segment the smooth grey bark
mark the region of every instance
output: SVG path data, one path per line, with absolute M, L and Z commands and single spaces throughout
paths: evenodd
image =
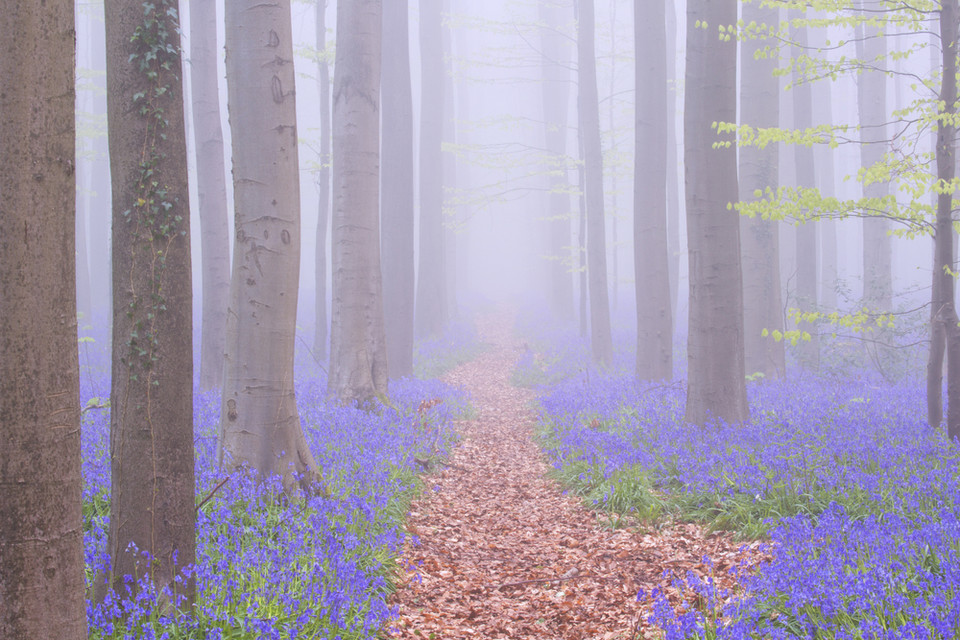
M 394 379 L 413 375 L 414 314 L 415 296 L 414 231 L 414 175 L 413 114 L 408 27 L 408 1 L 394 0 L 383 5 L 383 38 L 381 87 L 382 117 L 381 222 L 383 230 L 381 245 L 383 272 L 383 301 L 389 376 Z
M 818 223 L 811 220 L 799 225 L 796 230 L 797 282 L 797 305 L 800 310 L 806 312 L 816 311 L 818 303 L 817 290 L 817 260 L 818 252 L 817 241 Z M 794 128 L 802 131 L 813 127 L 813 96 L 811 84 L 801 80 L 799 74 L 795 74 L 792 88 Z M 794 146 L 794 153 L 797 185 L 806 188 L 816 187 L 816 173 L 813 147 L 799 144 Z M 819 366 L 819 335 L 817 326 L 800 321 L 798 328 L 810 334 L 810 340 L 798 342 L 798 362 L 804 369 L 817 370 Z M 795 44 L 792 48 L 794 57 L 807 53 L 808 41 L 807 27 L 791 28 L 791 34 Z
M 681 245 L 680 222 L 683 200 L 679 166 L 677 123 L 679 84 L 676 72 L 678 31 L 676 6 L 674 0 L 667 0 L 666 10 L 667 60 L 668 94 L 667 125 L 667 225 L 669 278 L 672 316 L 675 322 L 678 315 Z
M 75 274 L 75 83 L 74 0 L 48 0 L 44 2 L 0 1 L 0 84 L 8 89 L 0 93 L 0 280 L 0 431 L 4 443 L 0 474 L 0 638 L 50 638 L 84 640 L 87 636 L 81 498 L 81 456 Z
M 106 30 L 109 144 L 113 194 L 113 318 L 111 416 L 111 514 L 107 545 L 111 560 L 111 573 L 105 586 L 123 592 L 125 576 L 149 576 L 159 590 L 172 585 L 182 568 L 195 564 L 195 502 L 193 408 L 192 293 L 187 162 L 177 0 L 164 1 L 146 9 L 140 0 L 106 0 L 105 4 Z M 175 588 L 193 602 L 193 580 Z M 156 41 L 169 45 L 157 52 Z
M 221 410 L 219 459 L 221 466 L 251 468 L 263 476 L 281 475 L 285 489 L 290 492 L 297 482 L 306 489 L 316 480 L 317 466 L 307 444 L 300 422 L 294 389 L 293 370 L 301 236 L 299 174 L 290 0 L 267 4 L 254 0 L 231 0 L 226 3 L 226 65 L 233 157 L 235 239 L 229 308 L 226 329 L 226 350 Z
M 887 112 L 886 95 L 886 76 L 884 72 L 870 67 L 885 68 L 886 44 L 879 26 L 858 24 L 856 29 L 857 57 L 866 65 L 858 77 L 857 86 L 861 144 L 861 165 L 866 169 L 882 161 L 889 141 L 886 131 Z M 866 212 L 863 221 L 863 296 L 865 305 L 880 312 L 890 311 L 892 306 L 892 250 L 891 239 L 888 234 L 889 222 L 885 219 Z M 884 181 L 863 185 L 863 195 L 868 198 L 882 198 L 889 193 L 889 184 Z M 868 19 L 876 13 L 862 0 L 855 0 L 854 5 Z
M 89 106 L 84 109 L 90 115 L 85 132 L 78 132 L 85 154 L 78 167 L 78 178 L 84 197 L 84 211 L 89 261 L 91 302 L 89 310 L 97 321 L 110 322 L 112 286 L 110 235 L 111 219 L 111 185 L 106 123 L 103 119 L 106 112 L 105 32 L 103 4 L 87 5 L 77 3 L 78 50 L 83 50 L 90 73 L 86 94 Z
M 933 291 L 931 315 L 931 349 L 927 372 L 927 392 L 928 420 L 931 427 L 939 428 L 943 416 L 942 399 L 942 373 L 945 348 L 947 363 L 947 437 L 952 440 L 960 439 L 960 326 L 955 304 L 953 253 L 953 193 L 939 193 L 937 200 L 937 210 L 935 226 L 935 260 L 933 272 Z M 943 0 L 939 17 L 940 40 L 942 44 L 942 83 L 939 99 L 943 107 L 937 130 L 936 161 L 938 183 L 949 184 L 956 176 L 956 126 L 952 123 L 957 113 L 957 89 L 958 21 L 960 17 L 957 0 Z
M 819 305 L 826 312 L 837 310 L 838 265 L 837 222 L 830 217 L 819 220 L 817 225 L 820 232 L 820 248 Z M 817 145 L 815 149 L 816 185 L 824 197 L 836 197 L 835 151 L 827 145 Z M 813 82 L 813 118 L 816 125 L 833 123 L 832 106 L 832 83 L 825 81 Z M 820 51 L 827 46 L 826 29 L 813 29 L 810 34 L 810 44 Z
M 337 39 L 333 101 L 333 170 L 334 200 L 332 247 L 333 293 L 330 370 L 328 391 L 342 402 L 368 406 L 387 395 L 388 377 L 380 258 L 379 215 L 379 169 L 381 54 L 381 2 L 377 0 L 358 0 L 338 6 Z
M 588 291 L 587 264 L 587 222 L 585 165 L 583 135 L 582 129 L 578 126 L 578 188 L 579 192 L 578 199 L 578 270 L 579 276 L 578 281 L 579 301 L 579 334 L 581 338 L 586 338 L 589 330 L 588 309 L 589 296 Z
M 221 122 L 217 64 L 217 17 L 215 0 L 191 0 L 189 4 L 191 29 L 190 50 L 192 106 L 193 114 L 201 245 L 202 307 L 200 368 L 199 383 L 201 391 L 219 388 L 222 383 L 226 319 L 230 289 L 229 225 L 228 216 L 223 134 Z
M 325 15 L 327 0 L 317 0 L 316 6 L 315 27 L 316 48 L 318 53 L 317 70 L 317 79 L 320 101 L 320 167 L 317 173 L 318 195 L 318 214 L 315 241 L 315 322 L 313 344 L 313 356 L 319 361 L 326 360 L 328 351 L 327 269 L 328 259 L 327 248 L 331 188 L 330 181 L 331 132 L 329 63 L 327 59 L 326 26 Z
M 684 116 L 687 218 L 690 285 L 688 356 L 688 382 L 685 421 L 701 426 L 714 419 L 732 423 L 747 420 L 748 410 L 745 386 L 742 287 L 738 214 L 729 205 L 737 200 L 738 191 L 736 149 L 731 145 L 713 149 L 716 134 L 710 124 L 716 122 L 734 122 L 736 118 L 736 42 L 719 40 L 718 25 L 734 25 L 737 20 L 737 0 L 689 0 L 687 10 L 687 52 L 685 112 Z M 706 23 L 710 28 L 697 28 L 698 23 Z
M 569 93 L 571 77 L 566 63 L 572 54 L 561 31 L 561 9 L 551 0 L 542 0 L 538 3 L 540 27 L 541 68 L 545 147 L 548 160 L 548 194 L 547 211 L 549 240 L 548 251 L 551 258 L 549 269 L 549 299 L 553 316 L 562 320 L 570 320 L 573 313 L 573 282 L 570 271 L 571 252 L 570 201 L 567 173 L 567 133 L 569 125 Z
M 447 318 L 457 315 L 457 277 L 456 212 L 452 197 L 457 188 L 457 155 L 454 149 L 457 142 L 457 115 L 458 107 L 454 85 L 454 55 L 451 29 L 446 25 L 442 26 L 442 37 L 444 65 L 444 104 L 442 145 L 450 145 L 450 149 L 443 152 L 443 168 L 444 174 L 442 215 L 445 287 L 444 295 Z M 449 10 L 449 0 L 444 1 L 444 13 Z
M 420 128 L 419 223 L 419 261 L 417 273 L 415 323 L 415 336 L 422 338 L 441 334 L 448 321 L 447 311 L 443 214 L 444 164 L 442 150 L 444 107 L 444 66 L 442 40 L 442 0 L 421 0 L 420 5 L 421 100 Z
M 768 378 L 775 379 L 786 375 L 784 342 L 763 336 L 764 330 L 771 332 L 784 330 L 781 286 L 779 233 L 776 222 L 756 217 L 741 216 L 739 220 L 743 282 L 744 351 L 745 372 L 762 374 Z M 778 127 L 780 116 L 778 79 L 773 75 L 778 63 L 774 58 L 756 54 L 769 44 L 764 39 L 746 39 L 741 40 L 741 84 L 740 88 L 741 122 L 752 127 Z M 765 147 L 745 146 L 739 149 L 739 200 L 747 202 L 756 200 L 756 191 L 765 192 L 769 188 L 776 189 L 779 182 L 779 149 L 777 144 L 770 144 Z M 779 19 L 778 10 L 761 7 L 756 1 L 742 4 L 742 18 L 745 24 L 776 25 Z
M 636 105 L 634 188 L 634 265 L 637 325 L 636 373 L 640 380 L 672 379 L 672 322 L 668 254 L 667 217 L 667 151 L 668 103 L 665 0 L 635 0 L 635 69 Z
M 578 95 L 579 127 L 583 137 L 583 152 L 585 179 L 585 199 L 587 216 L 587 274 L 589 297 L 591 348 L 593 361 L 600 366 L 608 366 L 612 363 L 613 355 L 606 259 L 605 221 L 603 183 L 603 161 L 601 145 L 595 47 L 594 0 L 578 0 L 578 25 L 577 34 L 578 56 Z

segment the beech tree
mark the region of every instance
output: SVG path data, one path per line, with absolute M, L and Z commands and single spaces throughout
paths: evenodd
M 737 22 L 737 0 L 689 0 L 687 12 L 687 57 L 684 118 L 687 216 L 690 289 L 688 355 L 688 383 L 685 420 L 701 426 L 711 419 L 739 422 L 748 418 L 743 352 L 743 313 L 738 213 L 733 208 L 738 193 L 736 149 L 723 141 L 715 148 L 717 136 L 713 123 L 736 121 L 736 45 L 722 29 Z
M 751 374 L 760 373 L 769 378 L 780 378 L 786 373 L 784 344 L 763 334 L 784 330 L 781 288 L 779 239 L 777 222 L 755 215 L 740 217 L 744 320 L 744 349 L 745 371 Z M 755 31 L 747 32 L 741 39 L 740 121 L 756 127 L 778 127 L 780 114 L 779 102 L 780 96 L 776 58 L 766 53 L 769 42 L 766 37 L 768 28 L 775 28 L 778 22 L 778 10 L 765 7 L 758 2 L 746 2 L 741 5 L 743 23 L 758 25 Z M 779 168 L 779 145 L 770 143 L 764 147 L 746 146 L 739 149 L 739 197 L 741 201 L 754 201 L 756 192 L 764 193 L 777 187 Z
M 539 29 L 541 53 L 542 88 L 545 148 L 548 155 L 548 184 L 549 192 L 547 208 L 550 262 L 549 298 L 554 316 L 563 319 L 571 319 L 573 312 L 573 282 L 570 271 L 571 243 L 570 221 L 571 207 L 566 167 L 567 163 L 567 139 L 570 72 L 564 62 L 571 56 L 561 29 L 561 9 L 551 0 L 541 0 L 538 4 L 541 25 Z
M 328 255 L 326 250 L 329 221 L 330 195 L 330 151 L 331 143 L 330 120 L 330 88 L 329 67 L 326 38 L 326 0 L 317 0 L 316 8 L 315 29 L 317 56 L 317 81 L 320 99 L 320 166 L 317 173 L 318 189 L 318 214 L 315 244 L 315 322 L 313 348 L 314 357 L 319 360 L 326 360 L 328 347 L 327 274 Z
M 3 444 L 0 475 L 0 637 L 81 640 L 87 638 L 81 503 L 81 456 L 75 276 L 75 127 L 75 28 L 73 0 L 48 0 L 44 3 L 6 0 L 0 3 L 0 84 L 6 89 L 0 93 L 0 269 L 0 432 Z
M 383 7 L 383 40 L 381 90 L 383 131 L 381 144 L 383 158 L 381 179 L 382 193 L 381 203 L 383 290 L 387 356 L 390 378 L 413 376 L 414 309 L 415 293 L 414 228 L 413 110 L 409 55 L 408 4 L 406 0 L 394 0 Z
M 665 1 L 661 0 L 635 0 L 635 60 L 636 114 L 634 196 L 634 253 L 637 329 L 636 372 L 640 380 L 672 379 L 672 321 L 668 256 L 667 219 L 667 114 L 668 104 Z
M 220 463 L 229 467 L 249 466 L 265 476 L 280 475 L 287 490 L 291 490 L 297 480 L 306 488 L 316 479 L 317 466 L 307 444 L 300 421 L 294 389 L 293 370 L 301 238 L 299 174 L 290 3 L 286 0 L 267 4 L 254 0 L 231 0 L 225 5 L 228 99 L 232 135 L 235 212 L 235 244 L 231 284 L 231 299 L 226 328 L 226 353 L 220 427 Z
M 337 35 L 333 101 L 333 164 L 334 208 L 332 244 L 333 290 L 330 369 L 328 392 L 343 402 L 366 406 L 387 394 L 388 377 L 383 310 L 379 225 L 379 173 L 381 50 L 381 0 L 357 0 L 338 6 Z
M 944 349 L 947 357 L 947 392 L 948 398 L 947 435 L 952 440 L 960 439 L 960 326 L 955 304 L 954 277 L 954 224 L 953 220 L 954 192 L 952 185 L 956 177 L 956 125 L 958 93 L 957 85 L 958 27 L 960 16 L 957 0 L 942 0 L 939 18 L 940 40 L 942 44 L 942 80 L 937 111 L 936 165 L 938 190 L 934 237 L 935 243 L 931 314 L 931 348 L 927 371 L 927 388 L 928 422 L 937 429 L 942 421 L 942 378 Z
M 600 128 L 595 49 L 595 24 L 593 0 L 577 0 L 578 15 L 577 44 L 578 48 L 579 126 L 583 142 L 584 177 L 586 216 L 586 253 L 589 299 L 591 346 L 593 361 L 602 366 L 607 366 L 612 363 L 613 353 L 607 277 L 603 182 L 603 161 L 600 136 Z
M 443 138 L 444 82 L 445 71 L 442 44 L 442 0 L 420 0 L 420 46 L 422 70 L 421 77 L 420 157 L 419 197 L 420 219 L 419 263 L 417 271 L 415 330 L 419 338 L 440 334 L 447 323 L 447 312 L 443 215 L 443 191 L 444 185 L 442 143 Z
M 860 68 L 857 84 L 858 108 L 860 127 L 860 151 L 862 168 L 867 169 L 883 164 L 888 147 L 887 123 L 888 119 L 886 92 L 887 77 L 885 71 L 886 45 L 881 26 L 877 22 L 877 8 L 861 0 L 855 0 L 854 5 L 864 18 L 856 24 L 855 39 Z M 883 312 L 890 312 L 892 305 L 892 275 L 891 240 L 888 234 L 889 224 L 884 216 L 865 215 L 863 219 L 863 299 L 868 307 Z M 864 197 L 874 202 L 889 194 L 889 181 L 878 174 L 862 180 Z
M 192 298 L 187 167 L 177 0 L 162 0 L 146 7 L 138 0 L 105 0 L 106 23 L 109 146 L 113 193 L 113 316 L 111 418 L 111 515 L 108 533 L 111 573 L 106 586 L 122 590 L 125 576 L 148 576 L 159 589 L 172 584 L 180 569 L 195 563 L 195 504 L 193 416 Z M 192 584 L 178 590 L 192 600 Z
M 229 225 L 228 218 L 223 134 L 221 122 L 217 62 L 217 16 L 215 0 L 191 0 L 189 4 L 191 29 L 190 54 L 192 100 L 201 245 L 202 304 L 200 371 L 199 382 L 201 390 L 219 388 L 222 381 L 226 318 L 230 287 Z

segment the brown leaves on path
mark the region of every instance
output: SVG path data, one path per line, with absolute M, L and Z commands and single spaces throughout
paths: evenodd
M 598 524 L 598 514 L 584 508 L 577 497 L 564 495 L 556 484 L 544 477 L 549 465 L 531 438 L 535 418 L 530 407 L 533 393 L 510 385 L 509 376 L 522 348 L 511 337 L 509 318 L 500 315 L 480 321 L 481 338 L 493 346 L 477 359 L 452 371 L 445 380 L 469 390 L 478 418 L 459 425 L 462 438 L 447 467 L 427 478 L 425 495 L 413 505 L 406 528 L 419 539 L 419 546 L 407 541 L 402 561 L 404 568 L 392 603 L 400 609 L 387 634 L 394 638 L 538 638 L 601 639 L 659 637 L 659 632 L 648 628 L 649 601 L 637 602 L 639 589 L 648 594 L 657 586 L 678 597 L 664 571 L 683 576 L 689 568 L 704 576 L 710 570 L 701 563 L 705 554 L 715 561 L 714 578 L 727 589 L 734 583 L 727 570 L 739 561 L 738 545 L 729 534 L 707 534 L 698 525 L 675 525 L 650 534 L 627 529 L 613 530 Z

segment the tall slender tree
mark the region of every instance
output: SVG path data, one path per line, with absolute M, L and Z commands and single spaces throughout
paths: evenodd
M 387 354 L 390 377 L 396 378 L 413 375 L 414 310 L 415 296 L 414 232 L 413 110 L 409 54 L 408 5 L 407 0 L 395 0 L 384 5 L 381 91 L 383 127 L 381 144 L 383 159 L 381 177 L 382 196 L 381 201 L 383 288 Z
M 125 576 L 149 576 L 159 588 L 171 585 L 181 569 L 195 562 L 195 501 L 193 424 L 192 300 L 187 166 L 177 0 L 161 0 L 146 7 L 140 0 L 106 0 L 108 111 L 110 157 L 113 192 L 113 322 L 111 412 L 111 515 L 107 541 L 112 564 L 109 586 L 123 588 Z M 192 599 L 192 586 L 184 594 Z
M 317 79 L 320 101 L 320 166 L 317 173 L 318 189 L 318 213 L 315 244 L 315 320 L 313 352 L 316 359 L 325 360 L 327 356 L 328 328 L 327 295 L 327 273 L 328 255 L 326 250 L 329 224 L 330 196 L 330 151 L 331 147 L 330 102 L 330 86 L 329 67 L 326 37 L 326 10 L 327 0 L 316 0 L 315 32 L 317 55 Z
M 578 0 L 578 19 L 577 42 L 578 46 L 579 126 L 583 139 L 585 182 L 585 199 L 587 219 L 587 273 L 589 296 L 591 345 L 593 361 L 602 366 L 611 364 L 613 355 L 607 275 L 603 182 L 603 159 L 601 145 L 595 47 L 595 21 L 593 0 Z
M 687 217 L 690 285 L 688 356 L 687 422 L 702 425 L 712 418 L 738 423 L 748 417 L 745 385 L 742 286 L 738 216 L 731 206 L 738 196 L 736 148 L 722 143 L 715 149 L 716 134 L 711 125 L 716 122 L 734 122 L 736 115 L 736 45 L 719 28 L 737 22 L 737 0 L 689 0 L 687 8 L 687 57 L 684 119 Z
M 857 56 L 865 65 L 857 80 L 857 89 L 861 142 L 860 146 L 862 167 L 868 168 L 882 162 L 889 142 L 886 123 L 888 118 L 886 95 L 887 76 L 883 69 L 886 56 L 886 45 L 878 14 L 884 12 L 880 4 L 871 0 L 855 0 L 854 4 L 865 18 L 856 27 Z M 892 303 L 892 244 L 888 234 L 889 222 L 883 217 L 865 215 L 863 222 L 863 296 L 866 306 L 881 312 L 891 311 Z M 864 197 L 880 199 L 889 193 L 889 183 L 883 179 L 874 179 L 863 183 Z
M 570 271 L 571 245 L 569 184 L 567 174 L 567 150 L 570 73 L 566 63 L 570 56 L 569 48 L 561 30 L 561 10 L 553 0 L 541 0 L 538 4 L 540 23 L 540 36 L 543 107 L 546 151 L 549 163 L 547 218 L 549 233 L 549 252 L 551 257 L 549 281 L 549 298 L 554 316 L 561 319 L 571 319 L 573 311 L 573 282 Z
M 931 318 L 931 349 L 927 372 L 927 396 L 929 425 L 938 429 L 943 418 L 942 397 L 942 379 L 944 348 L 947 356 L 947 392 L 948 400 L 947 435 L 952 440 L 960 439 L 960 324 L 955 306 L 953 247 L 953 211 L 954 193 L 947 187 L 938 192 L 935 228 L 935 242 Z M 956 124 L 958 93 L 957 83 L 958 27 L 960 12 L 957 0 L 942 0 L 939 18 L 940 40 L 942 44 L 942 83 L 939 98 L 936 153 L 937 183 L 943 187 L 950 185 L 956 179 Z
M 298 480 L 305 488 L 316 480 L 317 467 L 302 431 L 294 390 L 293 371 L 301 238 L 298 157 L 290 0 L 266 3 L 255 0 L 231 0 L 225 5 L 228 100 L 232 135 L 235 212 L 235 242 L 231 286 L 231 299 L 226 328 L 226 353 L 220 427 L 220 464 L 251 467 L 264 475 L 280 475 L 288 492 Z
M 667 225 L 667 114 L 668 104 L 665 0 L 635 0 L 635 60 L 636 114 L 634 196 L 634 256 L 637 326 L 636 370 L 639 379 L 672 379 L 672 318 L 670 296 Z
M 783 342 L 764 336 L 764 332 L 784 331 L 781 289 L 779 235 L 776 221 L 743 216 L 740 220 L 743 285 L 745 370 L 750 373 L 761 373 L 770 379 L 785 375 L 785 354 Z M 778 127 L 780 117 L 778 80 L 774 73 L 777 67 L 777 60 L 764 52 L 768 44 L 761 31 L 741 40 L 740 118 L 743 123 L 755 127 Z M 754 201 L 755 193 L 777 188 L 779 172 L 779 149 L 776 143 L 764 147 L 744 146 L 739 151 L 739 197 L 741 201 Z M 778 10 L 761 6 L 759 2 L 747 2 L 742 5 L 742 18 L 745 24 L 773 26 L 778 22 Z
M 388 382 L 380 256 L 379 215 L 379 156 L 381 57 L 381 0 L 357 0 L 338 7 L 333 112 L 333 182 L 335 186 L 333 230 L 333 297 L 329 393 L 342 401 L 365 406 L 386 395 Z
M 74 111 L 75 34 L 73 0 L 49 0 L 43 2 L 0 1 L 0 86 L 0 98 L 0 360 L 0 511 L 0 638 L 52 638 L 82 640 L 86 638 L 81 497 L 81 466 L 74 243 L 75 150 Z
M 804 311 L 816 311 L 818 302 L 817 289 L 818 250 L 817 235 L 819 223 L 813 220 L 807 220 L 796 229 L 797 278 L 797 306 Z M 793 100 L 793 128 L 803 131 L 813 127 L 813 93 L 811 83 L 795 75 L 791 91 Z M 797 186 L 811 188 L 816 187 L 815 153 L 812 146 L 794 144 L 794 152 Z M 799 342 L 798 359 L 803 368 L 815 371 L 819 365 L 819 335 L 816 326 L 799 322 L 798 327 L 810 335 L 810 339 Z M 794 43 L 792 49 L 795 60 L 808 53 L 808 26 L 791 27 L 791 36 Z
M 191 86 L 193 116 L 201 245 L 202 304 L 200 369 L 199 382 L 201 390 L 219 388 L 222 382 L 226 318 L 230 288 L 229 229 L 223 135 L 221 122 L 217 64 L 217 16 L 215 0 L 193 0 L 189 3 L 191 32 L 190 48 Z
M 444 238 L 443 227 L 443 192 L 444 186 L 442 145 L 444 101 L 444 65 L 442 43 L 442 0 L 420 0 L 420 46 L 422 70 L 421 77 L 420 157 L 419 224 L 420 234 L 417 278 L 415 327 L 418 338 L 440 334 L 447 323 L 447 313 Z

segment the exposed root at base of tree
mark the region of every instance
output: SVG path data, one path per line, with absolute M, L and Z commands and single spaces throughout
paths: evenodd
M 414 504 L 406 527 L 420 544 L 406 543 L 403 559 L 404 569 L 393 602 L 400 609 L 387 634 L 399 638 L 526 638 L 615 639 L 655 637 L 662 635 L 646 623 L 652 604 L 648 595 L 658 587 L 677 603 L 681 595 L 672 585 L 672 576 L 684 577 L 689 569 L 702 576 L 712 575 L 720 588 L 732 589 L 735 585 L 729 570 L 745 557 L 729 533 L 706 533 L 703 528 L 692 524 L 673 525 L 649 532 L 637 527 L 616 530 L 602 526 L 602 515 L 584 508 L 577 497 L 564 495 L 557 485 L 544 477 L 549 466 L 531 438 L 535 418 L 530 408 L 533 392 L 511 386 L 509 379 L 519 351 L 506 316 L 500 315 L 480 321 L 481 337 L 493 347 L 473 361 L 452 371 L 445 380 L 469 389 L 478 418 L 459 425 L 463 439 L 448 465 L 427 479 L 426 495 Z M 712 560 L 712 568 L 702 561 L 706 555 Z

